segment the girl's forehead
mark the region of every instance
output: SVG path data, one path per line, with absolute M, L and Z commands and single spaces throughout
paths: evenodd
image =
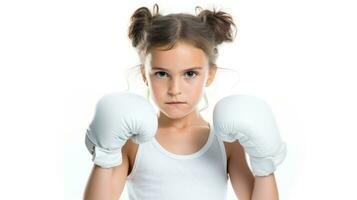
M 177 68 L 198 67 L 203 67 L 207 66 L 208 62 L 208 58 L 204 51 L 191 45 L 183 44 L 176 44 L 172 49 L 168 50 L 152 49 L 149 57 L 150 63 L 152 67 L 173 68 Z

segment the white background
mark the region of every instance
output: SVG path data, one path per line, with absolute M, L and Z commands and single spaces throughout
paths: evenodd
M 0 199 L 81 199 L 92 166 L 91 159 L 84 145 L 84 134 L 94 112 L 94 106 L 99 97 L 106 93 L 119 91 L 125 88 L 125 68 L 139 64 L 139 60 L 127 36 L 130 15 L 141 5 L 150 8 L 157 2 L 161 13 L 184 12 L 194 14 L 194 8 L 198 5 L 211 10 L 213 6 L 231 14 L 238 25 L 238 34 L 235 42 L 219 46 L 220 56 L 217 62 L 219 66 L 238 70 L 239 81 L 234 91 L 238 93 L 253 94 L 266 99 L 274 109 L 282 135 L 288 144 L 288 157 L 276 172 L 277 181 L 281 199 L 356 199 L 355 188 L 356 172 L 356 118 L 357 108 L 356 104 L 357 30 L 357 8 L 354 1 L 340 0 L 331 1 L 327 0 L 217 1 L 81 1 L 77 0 L 45 1 L 12 1 L 0 1 L 0 132 L 1 136 L 0 155 Z M 236 199 L 230 187 L 228 199 Z M 122 199 L 127 199 L 125 190 Z M 215 100 L 210 100 L 211 107 Z

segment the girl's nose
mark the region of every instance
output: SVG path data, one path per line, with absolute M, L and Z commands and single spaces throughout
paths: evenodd
M 171 96 L 176 96 L 181 94 L 181 92 L 179 86 L 179 80 L 177 79 L 172 79 L 169 84 L 170 84 L 169 87 L 168 94 Z

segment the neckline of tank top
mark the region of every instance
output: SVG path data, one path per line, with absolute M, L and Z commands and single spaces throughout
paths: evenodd
M 210 123 L 208 123 L 209 129 L 209 135 L 207 140 L 205 144 L 199 150 L 194 153 L 185 155 L 180 154 L 176 154 L 171 152 L 167 150 L 162 146 L 160 144 L 156 139 L 154 136 L 152 141 L 155 147 L 156 147 L 163 153 L 172 158 L 179 159 L 193 159 L 198 157 L 205 153 L 211 145 L 213 140 L 214 135 L 213 132 L 213 128 Z

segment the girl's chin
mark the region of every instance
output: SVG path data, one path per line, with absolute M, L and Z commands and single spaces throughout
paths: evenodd
M 185 112 L 185 110 L 184 109 L 178 110 L 180 109 L 164 109 L 160 111 L 165 114 L 168 118 L 173 119 L 179 119 L 184 117 L 189 113 Z

